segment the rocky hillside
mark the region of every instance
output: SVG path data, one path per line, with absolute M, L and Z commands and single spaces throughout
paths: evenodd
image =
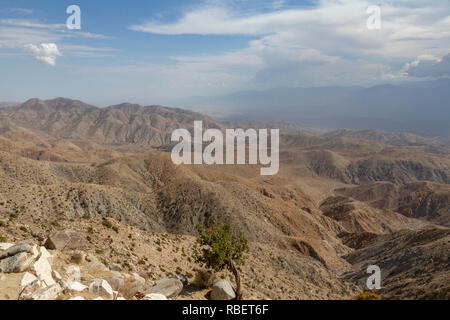
M 174 109 L 157 106 L 144 107 L 134 104 L 126 103 L 105 108 L 100 108 L 86 104 L 80 101 L 61 98 L 50 100 L 31 99 L 20 105 L 2 110 L 0 114 L 0 119 L 8 121 L 10 126 L 25 128 L 38 133 L 43 133 L 57 139 L 87 139 L 93 142 L 110 145 L 125 144 L 129 143 L 147 146 L 159 146 L 169 143 L 171 132 L 177 128 L 193 128 L 193 120 L 203 120 L 205 127 L 221 128 L 219 124 L 212 119 L 196 113 L 179 109 Z
M 356 187 L 336 189 L 338 194 L 353 198 L 368 203 L 373 207 L 384 210 L 392 210 L 400 213 L 405 216 L 430 221 L 434 223 L 446 226 L 450 226 L 450 186 L 447 184 L 440 184 L 428 182 L 415 182 L 400 186 L 386 182 L 380 182 Z

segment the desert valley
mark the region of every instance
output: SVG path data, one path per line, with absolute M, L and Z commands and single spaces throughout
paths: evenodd
M 225 123 L 191 111 L 158 106 L 143 106 L 127 103 L 103 108 L 64 98 L 49 100 L 32 99 L 17 105 L 7 105 L 0 110 L 0 244 L 22 244 L 39 259 L 49 253 L 52 272 L 50 283 L 67 282 L 71 270 L 79 270 L 81 290 L 61 286 L 54 298 L 63 299 L 78 297 L 91 300 L 97 296 L 87 289 L 92 282 L 107 280 L 116 293 L 115 298 L 139 299 L 164 277 L 184 275 L 182 288 L 170 299 L 206 299 L 210 290 L 198 285 L 195 280 L 200 267 L 191 259 L 197 224 L 213 225 L 227 223 L 249 240 L 250 249 L 247 260 L 241 271 L 245 299 L 351 299 L 366 289 L 367 265 L 377 265 L 381 268 L 382 286 L 376 293 L 383 299 L 450 299 L 450 146 L 446 140 L 375 130 L 322 130 L 284 122 L 262 123 Z M 178 128 L 192 129 L 194 121 L 201 120 L 206 128 L 280 128 L 280 167 L 277 176 L 261 176 L 259 165 L 173 165 L 170 156 L 172 131 Z M 32 297 L 35 292 L 23 283 L 27 271 L 0 273 L 0 300 Z M 0 248 L 0 268 L 5 266 L 2 261 L 11 258 L 10 245 Z M 59 247 L 52 238 L 64 234 L 71 244 Z M 234 279 L 226 271 L 216 277 Z

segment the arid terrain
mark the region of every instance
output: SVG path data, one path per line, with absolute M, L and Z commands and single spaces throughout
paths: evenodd
M 206 299 L 207 290 L 193 285 L 193 278 L 199 268 L 191 258 L 198 222 L 209 226 L 226 222 L 249 239 L 250 247 L 247 263 L 241 268 L 245 299 L 350 299 L 365 289 L 366 271 L 368 265 L 379 265 L 382 273 L 382 289 L 377 291 L 382 299 L 450 299 L 450 148 L 441 141 L 429 138 L 371 130 L 357 131 L 341 130 L 329 131 L 274 122 L 268 127 L 281 127 L 280 148 L 280 172 L 274 176 L 260 176 L 257 165 L 187 165 L 175 166 L 170 159 L 171 133 L 176 128 L 192 129 L 194 120 L 202 120 L 207 128 L 260 128 L 262 123 L 223 123 L 194 112 L 157 106 L 144 107 L 130 104 L 99 108 L 77 101 L 59 98 L 46 101 L 35 99 L 0 110 L 0 243 L 16 243 L 32 237 L 37 244 L 56 232 L 72 229 L 83 242 L 74 250 L 54 250 L 53 268 L 64 277 L 65 268 L 73 263 L 73 256 L 80 253 L 102 263 L 101 271 L 83 273 L 82 281 L 111 276 L 112 265 L 124 272 L 140 274 L 148 287 L 169 274 L 187 274 L 190 282 L 176 299 Z M 0 299 L 18 299 L 20 292 L 13 274 L 4 274 L 0 279 Z M 84 268 L 86 261 L 74 263 Z

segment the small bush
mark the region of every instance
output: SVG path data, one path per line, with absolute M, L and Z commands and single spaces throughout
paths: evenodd
M 54 221 L 50 224 L 56 227 L 60 227 L 60 224 L 56 221 Z
M 381 297 L 378 295 L 369 291 L 365 291 L 367 292 L 362 292 L 355 296 L 354 299 L 357 300 L 381 300 Z
M 24 232 L 27 233 L 28 231 L 28 230 L 25 226 L 21 226 L 19 229 Z
M 112 223 L 108 220 L 106 218 L 104 221 L 103 219 L 102 225 L 110 229 L 113 227 Z
M 147 264 L 146 263 L 145 260 L 142 259 L 138 261 L 138 264 L 143 265 Z
M 91 216 L 87 213 L 85 213 L 82 217 L 82 218 L 87 220 L 91 218 Z
M 7 242 L 7 239 L 4 237 L 0 235 L 0 242 Z
M 195 278 L 193 283 L 197 286 L 201 288 L 208 288 L 212 287 L 213 284 L 215 279 L 216 278 L 214 273 L 210 271 L 206 270 L 198 270 L 196 273 Z

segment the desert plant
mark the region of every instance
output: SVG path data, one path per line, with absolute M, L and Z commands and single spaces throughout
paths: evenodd
M 369 291 L 365 291 L 367 292 L 362 292 L 355 296 L 354 299 L 357 300 L 381 300 L 381 297 L 378 295 Z
M 249 249 L 247 239 L 242 235 L 238 236 L 232 233 L 231 226 L 228 224 L 213 226 L 208 228 L 199 224 L 197 227 L 198 234 L 196 246 L 194 248 L 193 255 L 196 262 L 209 268 L 217 272 L 221 271 L 226 268 L 234 275 L 236 283 L 236 299 L 241 300 L 243 295 L 241 287 L 240 275 L 237 266 L 245 264 L 245 259 L 244 255 Z
M 111 222 L 108 220 L 106 219 L 102 221 L 102 225 L 106 227 L 111 229 L 113 226 Z
M 194 281 L 193 283 L 197 286 L 201 288 L 209 288 L 212 286 L 215 279 L 216 278 L 214 272 L 213 272 L 209 270 L 198 270 L 195 275 Z

